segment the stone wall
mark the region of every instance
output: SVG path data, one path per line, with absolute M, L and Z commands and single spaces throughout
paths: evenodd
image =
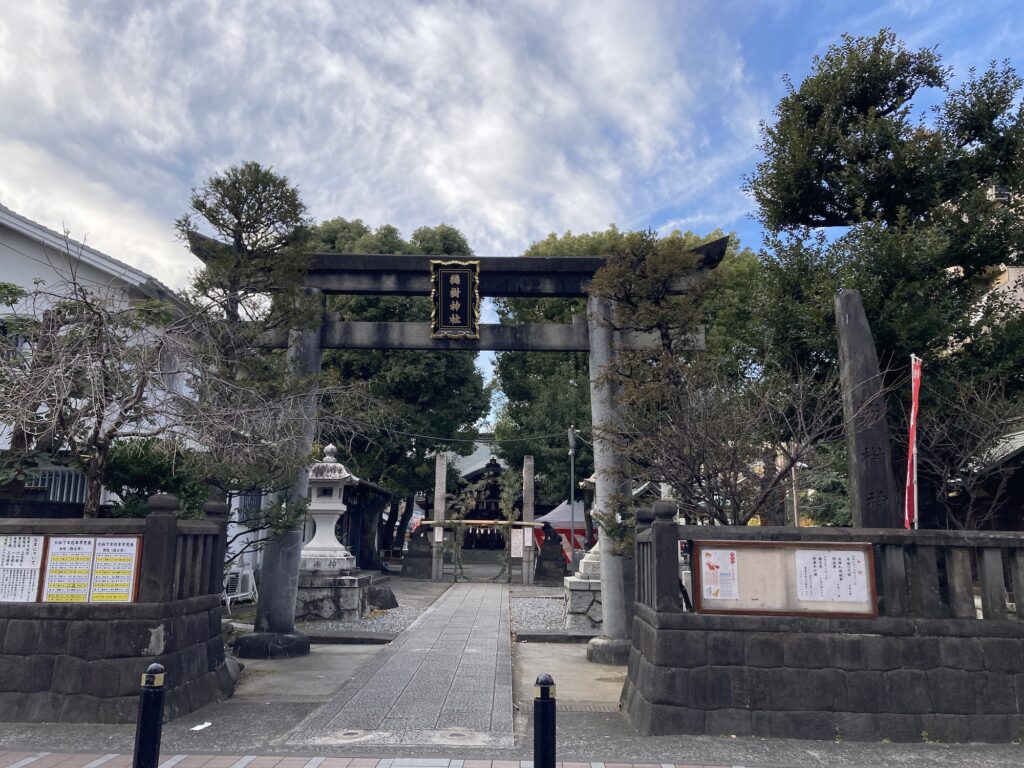
M 0 603 L 0 722 L 76 722 L 127 723 L 136 722 L 141 675 L 151 663 L 158 662 L 166 668 L 165 718 L 169 720 L 231 695 L 234 685 L 225 668 L 219 595 L 207 595 L 166 603 L 102 604 Z
M 638 603 L 633 623 L 628 675 L 622 695 L 623 708 L 641 735 L 700 734 L 867 741 L 1009 742 L 1024 737 L 1024 622 L 882 617 L 868 620 L 765 616 L 719 616 L 657 611 Z
M 159 495 L 149 498 L 150 515 L 143 519 L 24 519 L 0 520 L 0 534 L 103 536 L 142 536 L 137 603 L 26 603 L 0 602 L 0 722 L 81 722 L 126 723 L 136 722 L 141 675 L 152 662 L 165 666 L 165 718 L 169 720 L 231 695 L 234 683 L 226 668 L 220 617 L 227 505 L 213 500 L 204 505 L 206 520 L 178 520 L 178 500 L 172 495 Z

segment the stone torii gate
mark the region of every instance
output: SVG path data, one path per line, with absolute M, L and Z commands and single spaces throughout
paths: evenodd
M 294 371 L 314 375 L 319 372 L 322 349 L 515 351 L 588 352 L 593 424 L 606 423 L 616 410 L 615 392 L 600 380 L 602 372 L 612 363 L 619 348 L 642 348 L 656 342 L 652 335 L 614 332 L 611 327 L 612 301 L 588 293 L 589 282 L 605 260 L 592 258 L 533 258 L 342 254 L 312 253 L 304 289 L 322 308 L 320 325 L 296 331 L 273 346 L 286 347 Z M 264 551 L 255 633 L 241 638 L 235 652 L 244 657 L 285 657 L 308 653 L 308 639 L 293 629 L 302 536 L 297 529 L 271 539 Z M 485 297 L 549 298 L 586 298 L 587 318 L 574 317 L 572 323 L 508 325 L 478 323 L 481 300 Z M 434 316 L 432 322 L 342 321 L 336 314 L 326 312 L 325 295 L 433 296 Z M 622 578 L 614 584 L 608 546 L 602 546 L 603 637 L 593 639 L 604 658 L 622 660 L 628 649 Z M 608 445 L 595 434 L 594 457 L 596 478 L 595 509 L 604 510 L 622 481 L 617 478 L 620 461 Z M 682 294 L 722 261 L 728 242 L 726 237 L 693 249 L 701 257 L 692 273 L 680 277 L 672 291 Z M 315 432 L 315 404 L 311 399 L 306 411 L 307 435 L 311 451 Z M 308 476 L 301 472 L 292 493 L 299 498 L 307 494 Z M 435 502 L 435 519 L 444 512 L 444 477 L 439 478 L 441 503 Z

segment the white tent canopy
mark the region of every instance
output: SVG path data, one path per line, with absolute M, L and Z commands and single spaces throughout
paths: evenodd
M 555 527 L 566 527 L 558 525 L 560 523 L 571 523 L 573 518 L 573 512 L 567 499 L 561 503 L 548 513 L 540 517 L 536 518 L 536 522 L 542 523 L 547 522 L 551 524 Z M 582 500 L 576 500 L 573 506 L 575 507 L 575 519 L 578 525 L 582 525 L 584 520 L 584 504 Z

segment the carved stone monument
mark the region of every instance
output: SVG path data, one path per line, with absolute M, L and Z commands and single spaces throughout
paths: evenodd
M 854 290 L 842 290 L 836 295 L 835 306 L 839 345 L 840 377 L 848 454 L 851 505 L 854 527 L 885 528 L 901 528 L 901 518 L 892 465 L 885 400 L 876 350 L 859 292 Z

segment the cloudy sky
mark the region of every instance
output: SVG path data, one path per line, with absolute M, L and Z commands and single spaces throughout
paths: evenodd
M 583 2 L 472 0 L 465 2 L 167 0 L 163 2 L 24 0 L 5 4 L 0 20 L 0 203 L 31 218 L 180 286 L 196 264 L 174 237 L 172 221 L 185 210 L 189 189 L 230 164 L 251 159 L 270 165 L 297 184 L 314 218 L 359 217 L 371 224 L 392 223 L 408 234 L 419 225 L 447 222 L 464 231 L 478 255 L 516 255 L 547 232 L 588 231 L 607 227 L 736 231 L 746 244 L 760 242 L 741 180 L 757 160 L 758 120 L 769 118 L 787 72 L 799 83 L 813 58 L 843 33 L 870 34 L 887 25 L 911 46 L 935 46 L 958 73 L 1024 52 L 1024 5 L 1018 2 L 839 2 L 598 0 Z

